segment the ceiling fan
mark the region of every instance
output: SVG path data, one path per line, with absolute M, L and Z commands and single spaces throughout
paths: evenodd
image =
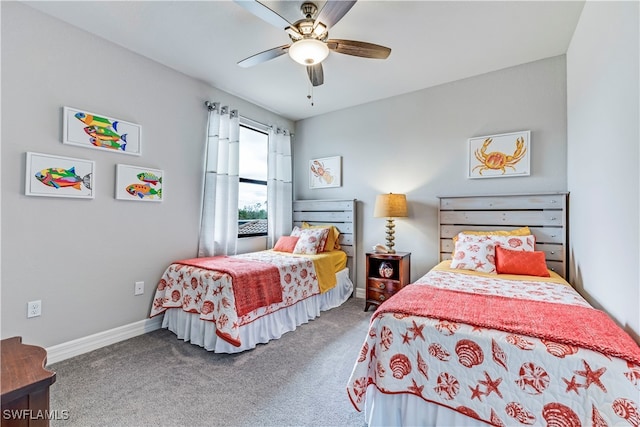
M 390 48 L 366 42 L 328 38 L 328 30 L 340 20 L 352 7 L 357 1 L 333 0 L 327 0 L 320 10 L 315 3 L 307 1 L 302 4 L 300 8 L 302 19 L 290 22 L 274 10 L 265 5 L 268 1 L 248 0 L 235 0 L 235 2 L 256 16 L 273 25 L 286 31 L 291 39 L 291 43 L 264 51 L 239 61 L 238 65 L 242 67 L 250 67 L 270 60 L 288 53 L 290 57 L 299 63 L 306 66 L 308 76 L 312 86 L 319 86 L 323 84 L 324 80 L 323 70 L 321 62 L 327 57 L 330 51 L 358 57 L 378 59 L 386 59 L 391 52 Z M 288 1 L 268 2 L 276 4 L 292 4 Z

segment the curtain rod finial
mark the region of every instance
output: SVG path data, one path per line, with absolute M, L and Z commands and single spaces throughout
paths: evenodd
M 216 110 L 219 103 L 212 102 L 208 101 L 205 101 L 204 106 L 210 111 Z

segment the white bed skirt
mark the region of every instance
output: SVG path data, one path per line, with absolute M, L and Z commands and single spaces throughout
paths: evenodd
M 349 272 L 346 268 L 336 274 L 338 282 L 334 288 L 322 294 L 315 295 L 290 306 L 264 316 L 250 323 L 239 328 L 239 335 L 242 346 L 236 347 L 217 337 L 214 322 L 201 320 L 198 313 L 188 313 L 179 308 L 173 308 L 165 310 L 162 326 L 176 334 L 178 338 L 217 353 L 236 353 L 255 348 L 257 344 L 266 343 L 271 340 L 280 338 L 284 333 L 295 330 L 297 326 L 306 323 L 319 316 L 321 311 L 325 311 L 337 307 L 346 302 L 353 292 L 354 286 L 349 277 Z
M 449 408 L 428 402 L 412 394 L 387 394 L 380 392 L 374 385 L 369 385 L 366 392 L 365 417 L 368 427 L 421 426 L 442 426 L 487 427 L 486 423 L 462 414 Z

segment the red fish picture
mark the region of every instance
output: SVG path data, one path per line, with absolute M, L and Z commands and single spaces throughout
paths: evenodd
M 28 152 L 26 156 L 27 163 L 26 167 L 25 194 L 32 196 L 70 197 L 85 198 L 93 198 L 93 183 L 95 163 L 89 160 L 68 158 L 38 153 Z

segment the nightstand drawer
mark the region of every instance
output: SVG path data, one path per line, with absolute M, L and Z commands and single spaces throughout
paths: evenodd
M 385 301 L 390 298 L 393 294 L 394 293 L 383 291 L 379 291 L 372 288 L 369 288 L 367 294 L 367 299 L 371 301 L 379 302 L 380 303 Z
M 368 283 L 369 288 L 373 291 L 383 292 L 390 293 L 394 293 L 402 288 L 402 284 L 398 281 L 386 280 L 374 279 L 370 279 Z

